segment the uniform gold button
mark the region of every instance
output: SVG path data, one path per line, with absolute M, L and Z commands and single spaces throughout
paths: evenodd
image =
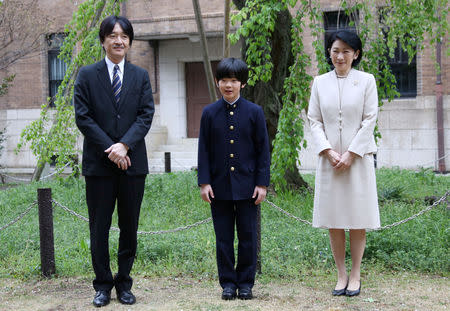
M 234 126 L 231 125 L 229 128 L 230 130 L 234 130 Z
M 234 154 L 230 154 L 230 158 L 234 158 Z
M 233 108 L 236 108 L 236 104 L 235 105 L 234 103 Z
M 234 114 L 234 112 L 232 111 L 230 111 L 230 115 L 233 116 Z
M 230 140 L 230 144 L 234 144 L 234 140 Z
M 231 167 L 230 170 L 233 171 L 236 169 L 233 167 Z

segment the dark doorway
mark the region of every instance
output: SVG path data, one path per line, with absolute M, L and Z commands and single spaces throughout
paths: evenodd
M 210 100 L 203 62 L 185 63 L 186 83 L 186 93 L 187 101 L 186 99 L 187 111 L 187 134 L 188 138 L 198 138 L 202 111 L 205 106 L 211 103 L 211 98 Z M 214 75 L 218 62 L 219 61 L 212 61 L 211 64 Z

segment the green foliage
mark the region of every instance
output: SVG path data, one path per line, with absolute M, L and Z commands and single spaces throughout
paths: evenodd
M 385 269 L 422 271 L 448 276 L 450 268 L 448 244 L 450 240 L 450 220 L 445 205 L 440 205 L 414 220 L 391 229 L 368 233 L 364 263 Z M 326 230 L 313 228 L 287 217 L 264 202 L 262 208 L 262 247 L 261 251 L 263 278 L 300 278 L 305 275 L 319 274 L 335 269 Z M 184 231 L 159 235 L 138 235 L 138 252 L 133 271 L 137 274 L 152 276 L 174 276 L 181 275 L 199 278 L 215 279 L 217 275 L 215 257 L 215 238 L 212 222 Z M 144 231 L 166 230 L 190 224 L 210 217 L 210 206 L 201 200 L 194 172 L 147 176 L 146 190 L 141 211 L 139 230 Z M 435 176 L 430 184 L 430 174 L 403 170 L 379 169 L 377 173 L 377 183 L 380 190 L 391 181 L 404 186 L 401 198 L 382 202 L 380 207 L 381 223 L 385 225 L 404 219 L 428 206 L 424 201 L 425 196 L 433 195 L 440 196 L 450 188 L 450 176 Z M 38 212 L 35 208 L 18 223 L 0 232 L 0 277 L 36 278 L 40 273 Z M 54 211 L 54 226 L 56 267 L 58 276 L 92 276 L 88 224 L 55 206 Z M 36 188 L 51 187 L 53 199 L 87 217 L 84 183 L 81 179 L 68 178 L 49 182 L 39 182 L 0 191 L 0 227 L 22 213 L 30 203 L 36 201 Z M 307 191 L 301 192 L 288 191 L 277 195 L 269 195 L 268 199 L 289 212 L 304 219 L 312 220 L 313 193 Z M 110 233 L 110 255 L 113 272 L 117 270 L 117 257 L 118 233 L 114 231 Z M 314 175 L 305 175 L 306 179 L 313 185 Z M 117 227 L 117 217 L 115 213 L 112 225 Z
M 12 75 L 5 78 L 3 78 L 1 83 L 0 84 L 0 96 L 7 94 L 8 90 L 8 89 L 11 85 L 15 77 L 15 75 Z
M 17 149 L 29 142 L 31 150 L 38 159 L 40 165 L 50 161 L 52 156 L 57 156 L 56 165 L 60 172 L 68 162 L 75 168 L 74 155 L 78 152 L 75 148 L 79 132 L 75 125 L 74 112 L 72 104 L 73 90 L 76 77 L 80 68 L 102 58 L 102 49 L 98 39 L 98 31 L 100 23 L 106 16 L 120 14 L 120 4 L 126 0 L 89 0 L 80 4 L 71 21 L 65 28 L 66 36 L 59 57 L 69 64 L 64 78 L 59 88 L 54 102 L 55 108 L 50 108 L 50 99 L 41 106 L 41 114 L 40 119 L 34 121 L 23 130 Z M 78 43 L 82 47 L 77 50 Z M 78 168 L 73 171 L 78 172 Z
M 295 57 L 295 63 L 289 68 L 290 74 L 285 80 L 284 85 L 285 94 L 283 97 L 283 107 L 280 113 L 278 125 L 278 129 L 274 143 L 272 155 L 271 178 L 277 189 L 282 188 L 286 186 L 285 172 L 296 168 L 298 160 L 298 152 L 301 147 L 306 148 L 306 142 L 304 139 L 304 123 L 300 112 L 306 110 L 310 94 L 309 86 L 312 78 L 306 71 L 311 64 L 311 58 L 305 51 L 303 40 L 303 35 L 305 20 L 308 16 L 304 13 L 309 12 L 309 27 L 313 34 L 318 35 L 323 32 L 319 22 L 320 18 L 320 10 L 312 10 L 310 1 L 302 1 L 299 9 L 293 21 L 291 36 L 293 40 L 292 45 L 292 52 Z M 319 66 L 322 72 L 326 71 L 326 64 L 324 56 L 323 49 L 317 41 L 313 43 L 316 57 L 319 61 Z
M 277 14 L 281 11 L 287 9 L 287 1 L 271 0 L 253 0 L 247 2 L 245 7 L 236 14 L 231 17 L 232 24 L 241 23 L 241 27 L 238 28 L 234 34 L 230 34 L 230 40 L 234 45 L 241 37 L 245 38 L 245 42 L 248 47 L 246 54 L 247 61 L 250 72 L 250 76 L 248 82 L 249 85 L 254 85 L 256 81 L 261 80 L 267 83 L 271 78 L 273 67 L 271 60 L 271 44 L 269 43 L 270 35 L 274 31 Z
M 306 52 L 307 45 L 311 44 L 317 61 L 319 74 L 325 73 L 329 68 L 324 58 L 323 43 L 322 12 L 318 1 L 300 0 L 283 0 L 279 1 L 247 0 L 245 7 L 231 19 L 235 22 L 241 22 L 241 27 L 229 37 L 234 43 L 243 37 L 248 47 L 246 57 L 250 70 L 250 85 L 259 80 L 270 81 L 274 69 L 270 57 L 271 47 L 268 41 L 274 31 L 276 14 L 281 10 L 289 9 L 294 13 L 291 33 L 292 51 L 296 61 L 290 68 L 290 74 L 284 82 L 285 97 L 284 95 L 278 124 L 278 131 L 273 144 L 271 175 L 277 189 L 282 189 L 286 186 L 285 172 L 297 168 L 299 150 L 306 147 L 303 128 L 305 115 L 309 99 L 309 87 L 312 77 L 310 72 L 311 58 Z M 388 57 L 392 57 L 398 41 L 411 59 L 425 46 L 425 38 L 429 38 L 431 45 L 441 41 L 448 32 L 448 6 L 446 0 L 429 1 L 425 0 L 417 1 L 396 0 L 386 2 L 382 8 L 375 7 L 373 1 L 368 0 L 348 1 L 340 1 L 340 8 L 350 16 L 360 16 L 359 20 L 354 20 L 353 23 L 360 35 L 364 48 L 364 55 L 359 67 L 363 70 L 373 74 L 377 82 L 379 98 L 379 106 L 382 107 L 384 98 L 390 101 L 399 96 L 396 87 L 396 80 L 388 64 Z M 308 31 L 313 38 L 309 43 L 303 40 L 309 36 L 301 36 Z M 376 140 L 381 137 L 377 127 L 375 131 Z

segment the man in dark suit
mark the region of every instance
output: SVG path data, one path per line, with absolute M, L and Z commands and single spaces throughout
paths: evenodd
M 86 183 L 86 195 L 89 217 L 92 262 L 95 274 L 93 285 L 96 292 L 93 302 L 95 306 L 100 307 L 109 304 L 111 290 L 115 286 L 119 302 L 132 305 L 136 300 L 131 291 L 132 281 L 130 274 L 137 248 L 137 231 L 140 208 L 144 192 L 145 179 L 148 171 L 146 148 L 144 139 L 150 128 L 154 112 L 153 96 L 147 71 L 125 61 L 126 54 L 131 46 L 134 35 L 131 23 L 125 17 L 109 16 L 100 25 L 99 38 L 107 56 L 100 62 L 81 68 L 75 84 L 74 101 L 76 124 L 84 136 L 82 170 Z M 118 273 L 113 277 L 110 269 L 109 248 L 109 232 L 116 201 L 118 212 L 118 223 L 120 230 L 118 253 Z
M 264 200 L 270 177 L 270 159 L 268 137 L 264 115 L 261 107 L 239 96 L 240 90 L 245 86 L 248 76 L 248 66 L 241 60 L 233 58 L 225 58 L 218 65 L 216 72 L 216 83 L 223 98 L 204 108 L 201 120 L 198 153 L 198 182 L 203 200 L 210 203 L 216 237 L 216 253 L 220 286 L 223 288 L 222 299 L 229 300 L 236 298 L 236 289 L 240 299 L 253 299 L 252 291 L 256 272 L 256 221 L 257 205 Z M 238 262 L 235 268 L 234 243 L 234 229 L 236 224 L 238 239 Z

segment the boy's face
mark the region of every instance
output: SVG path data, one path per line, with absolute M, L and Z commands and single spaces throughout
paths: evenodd
M 232 102 L 238 98 L 240 94 L 240 90 L 246 85 L 242 83 L 236 78 L 222 78 L 222 79 L 218 81 L 216 80 L 217 87 L 218 87 L 221 94 L 227 102 Z

